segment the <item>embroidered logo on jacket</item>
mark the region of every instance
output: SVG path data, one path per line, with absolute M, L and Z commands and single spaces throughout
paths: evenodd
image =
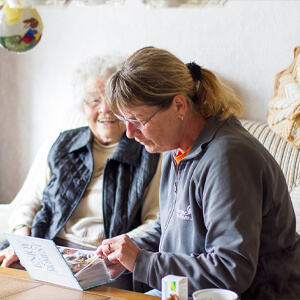
M 182 210 L 178 208 L 177 209 L 177 218 L 185 220 L 190 221 L 192 220 L 192 216 L 190 206 L 189 204 L 186 209 L 187 210 Z

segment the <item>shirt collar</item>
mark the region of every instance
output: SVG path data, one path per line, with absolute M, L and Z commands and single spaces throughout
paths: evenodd
M 228 119 L 226 120 L 220 121 L 216 116 L 212 116 L 208 118 L 206 123 L 193 144 L 186 158 L 184 159 L 188 159 L 196 157 L 200 153 L 202 152 L 204 147 L 213 140 L 213 139 L 220 127 L 224 126 L 223 125 Z M 232 118 L 233 117 L 229 117 L 229 119 Z
M 139 165 L 140 152 L 142 151 L 142 145 L 134 140 L 126 138 L 126 133 L 124 133 L 119 142 L 116 149 L 113 154 L 111 158 L 112 159 L 135 166 Z M 89 145 L 91 146 L 93 139 L 93 135 L 89 127 L 85 127 L 85 130 L 79 135 L 74 140 L 69 150 L 69 153 L 76 151 Z
M 87 144 L 91 143 L 93 139 L 93 136 L 91 131 L 89 127 L 84 127 L 82 133 L 78 135 L 76 135 L 76 137 L 73 141 L 71 146 L 69 150 L 69 153 L 76 151 L 82 148 L 87 146 Z

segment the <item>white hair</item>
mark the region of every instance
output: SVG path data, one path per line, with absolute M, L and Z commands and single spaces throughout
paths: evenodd
M 86 59 L 82 61 L 74 71 L 72 81 L 73 90 L 74 94 L 74 98 L 76 102 L 76 105 L 82 106 L 83 101 L 85 96 L 85 86 L 87 78 L 96 77 L 108 77 L 114 73 L 122 64 L 125 60 L 127 56 L 122 56 L 119 54 L 107 54 L 105 55 L 97 56 Z

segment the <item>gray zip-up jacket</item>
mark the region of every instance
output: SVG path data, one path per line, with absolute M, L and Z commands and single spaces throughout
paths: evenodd
M 276 161 L 260 143 L 244 129 L 235 116 L 221 122 L 211 116 L 191 148 L 188 155 L 177 165 L 174 161 L 174 152 L 169 152 L 164 155 L 162 166 L 162 177 L 160 187 L 160 214 L 158 220 L 140 237 L 133 240 L 143 249 L 138 255 L 133 274 L 135 279 L 144 282 L 157 289 L 161 289 L 161 279 L 169 274 L 189 277 L 189 296 L 196 290 L 207 288 L 224 288 L 234 290 L 244 299 L 276 299 L 300 299 L 300 239 L 295 230 L 295 217 L 284 175 Z

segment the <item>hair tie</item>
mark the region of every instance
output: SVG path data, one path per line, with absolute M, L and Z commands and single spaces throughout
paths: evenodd
M 202 80 L 201 79 L 202 74 L 201 70 L 201 66 L 200 66 L 194 62 L 190 62 L 192 63 L 187 63 L 186 65 L 189 70 L 192 77 L 194 81 Z

